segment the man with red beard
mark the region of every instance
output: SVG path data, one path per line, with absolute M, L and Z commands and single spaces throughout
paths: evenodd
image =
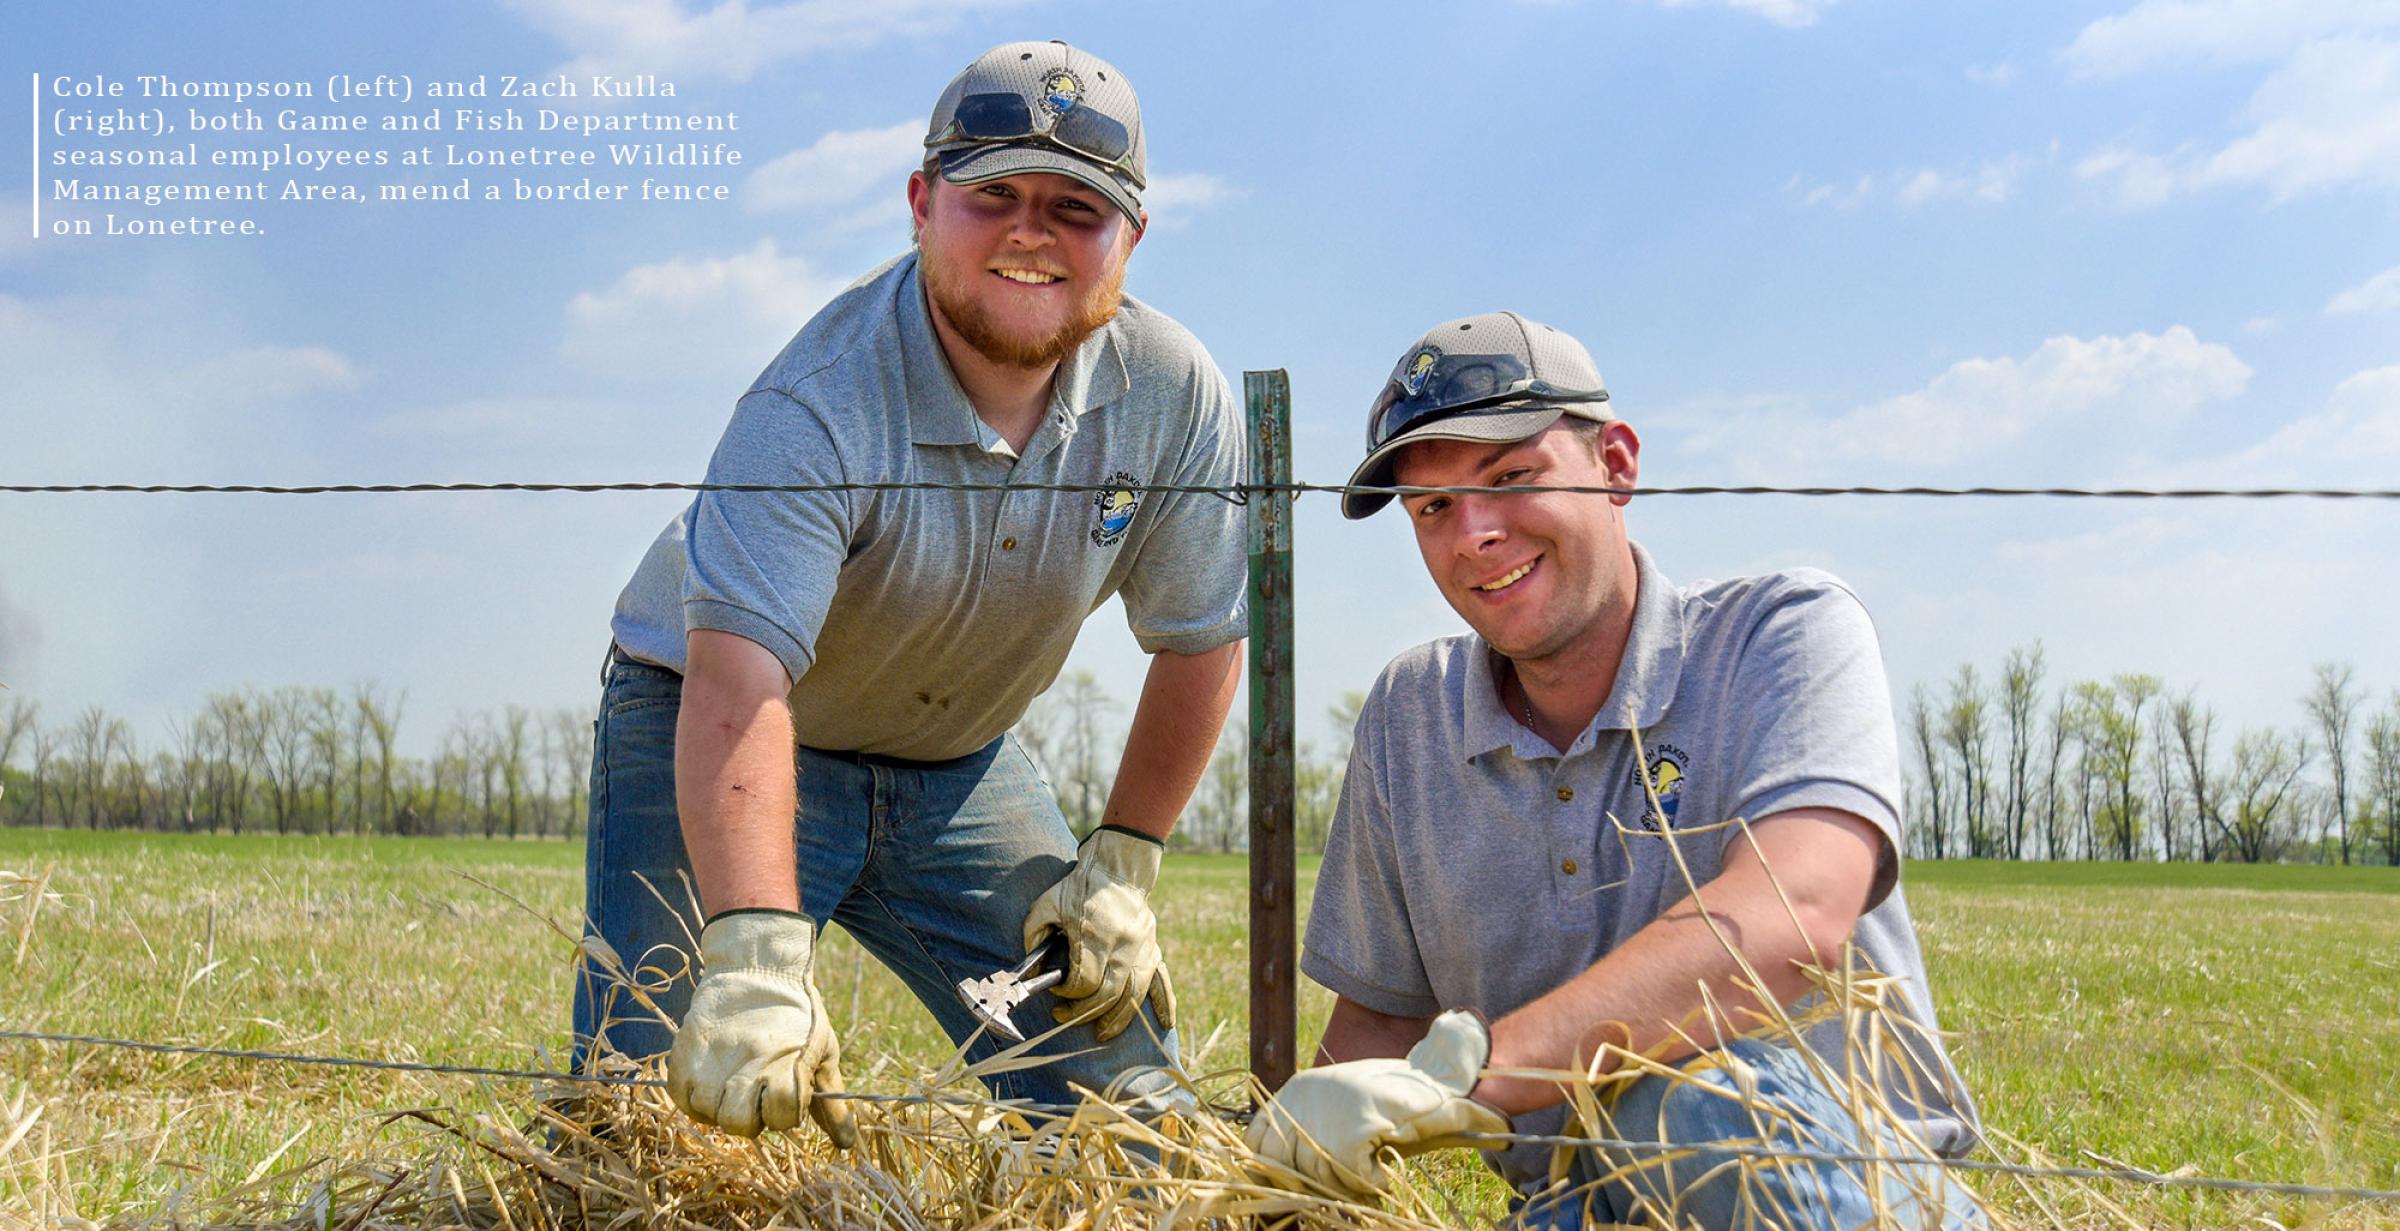
M 1064 1103 L 1082 1088 L 1161 1097 L 1175 1091 L 1174 1003 L 1148 899 L 1166 836 L 1209 759 L 1235 687 L 1246 620 L 1242 522 L 1224 499 L 1147 488 L 1242 482 L 1242 421 L 1223 376 L 1186 330 L 1120 291 L 1126 260 L 1143 234 L 1144 143 L 1136 94 L 1114 66 L 1058 42 L 996 47 L 952 82 L 933 110 L 925 166 L 907 181 L 917 247 L 848 288 L 806 325 L 739 402 L 707 474 L 726 485 L 930 484 L 903 490 L 705 492 L 659 537 L 619 600 L 596 740 L 587 870 L 588 957 L 574 996 L 578 1049 L 667 1058 L 669 1093 L 694 1118 L 746 1135 L 812 1118 L 841 1145 L 851 1140 L 835 1034 L 812 971 L 816 934 L 834 920 L 903 979 L 973 1060 L 999 1050 L 955 996 L 957 982 L 1010 966 L 1054 933 L 1068 942 L 1065 980 L 1018 1010 L 1023 1026 L 1070 1025 L 1038 1048 L 1058 1060 L 991 1079 L 998 1095 Z M 1102 824 L 1079 845 L 1010 728 L 1059 672 L 1083 617 L 1114 594 L 1152 660 Z M 970 491 L 977 484 L 1069 484 L 1089 491 Z

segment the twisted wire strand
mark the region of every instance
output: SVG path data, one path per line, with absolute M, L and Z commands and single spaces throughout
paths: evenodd
M 1303 482 L 1222 485 L 1123 483 L 974 482 L 919 480 L 804 484 L 751 484 L 696 482 L 464 482 L 272 484 L 0 484 L 0 494 L 33 495 L 97 494 L 184 495 L 329 495 L 447 493 L 567 493 L 714 492 L 802 494 L 908 491 L 1093 493 L 1124 490 L 1209 495 L 1243 506 L 1252 495 L 1374 495 L 1560 493 L 1639 497 L 1732 495 L 1736 496 L 2135 499 L 2245 499 L 2400 500 L 2400 488 L 2259 487 L 2255 488 L 2169 488 L 2040 486 L 1818 485 L 1534 486 L 1422 486 L 1330 484 Z
M 1638 1153 L 1696 1153 L 1762 1159 L 1865 1165 L 1930 1166 L 2039 1179 L 2091 1179 L 2180 1188 L 2377 1202 L 2400 1202 L 2400 1191 L 2160 1173 L 2130 1168 L 2053 1167 L 1970 1159 L 1954 1159 L 1718 1143 L 1645 1142 L 1603 1137 L 1507 1133 L 1462 1133 L 1445 1140 L 1490 1147 L 1529 1144 L 1553 1147 L 1610 1149 Z M 162 1054 L 193 1055 L 263 1062 L 663 1089 L 665 1082 L 650 1078 L 312 1055 L 153 1042 L 97 1036 L 0 1029 L 0 1040 L 97 1046 Z M 843 1099 L 891 1105 L 963 1104 L 1062 1117 L 1080 1110 L 1072 1105 L 992 1100 L 962 1096 L 845 1093 Z M 1227 1120 L 1244 1121 L 1248 1113 L 1209 1109 Z

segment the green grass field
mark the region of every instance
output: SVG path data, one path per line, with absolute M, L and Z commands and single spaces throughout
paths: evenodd
M 1954 1054 L 2008 1158 L 2400 1189 L 2400 871 L 2371 869 L 1952 864 L 1912 864 L 1907 883 Z M 0 1027 L 362 1057 L 547 1068 L 562 1063 L 570 948 L 544 920 L 570 921 L 580 900 L 581 849 L 560 844 L 409 840 L 203 838 L 0 830 L 0 869 L 48 888 L 38 905 L 27 881 L 0 876 Z M 522 1115 L 528 1090 L 447 1078 L 0 1043 L 0 1223 L 144 1215 L 178 1196 L 198 1201 L 311 1160 L 436 1148 L 387 1113 L 422 1106 L 472 1106 Z M 1160 905 L 1190 1043 L 1225 1028 L 1199 1066 L 1232 1069 L 1246 1061 L 1246 865 L 1238 856 L 1171 858 Z M 2047 1184 L 2034 1190 L 1979 1182 L 2002 1210 L 2037 1225 L 2400 1226 L 2400 1207 Z M 892 979 L 836 937 L 819 970 L 858 1083 L 931 1068 L 948 1046 Z M 1458 1154 L 1435 1166 L 1474 1212 L 1497 1212 L 1497 1189 Z M 1303 1055 L 1329 999 L 1304 983 Z

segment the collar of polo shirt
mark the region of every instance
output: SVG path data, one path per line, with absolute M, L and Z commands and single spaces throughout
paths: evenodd
M 896 306 L 906 359 L 905 385 L 910 415 L 911 438 L 916 444 L 981 444 L 975 412 L 957 381 L 937 340 L 916 262 L 916 254 L 906 258 L 912 265 Z M 1052 405 L 1062 405 L 1077 417 L 1121 399 L 1130 389 L 1130 376 L 1112 324 L 1096 331 L 1060 362 Z
M 1629 543 L 1635 560 L 1638 587 L 1634 620 L 1614 685 L 1593 726 L 1599 730 L 1649 729 L 1662 722 L 1674 698 L 1685 651 L 1685 628 L 1674 589 L 1639 543 Z M 1480 652 L 1468 655 L 1464 746 L 1468 761 L 1506 747 L 1523 759 L 1561 755 L 1500 705 L 1493 653 L 1488 645 L 1479 645 Z M 1583 748 L 1592 731 L 1587 729 L 1567 751 L 1571 755 Z

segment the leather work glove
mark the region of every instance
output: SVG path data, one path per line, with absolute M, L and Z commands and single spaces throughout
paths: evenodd
M 700 939 L 703 973 L 668 1056 L 667 1089 L 675 1104 L 693 1118 L 743 1136 L 755 1136 L 763 1129 L 794 1129 L 805 1112 L 844 1150 L 856 1142 L 855 1120 L 847 1102 L 833 1097 L 843 1091 L 838 1045 L 812 972 L 815 923 L 805 915 L 777 910 L 747 909 L 719 914 L 704 927 Z
M 1029 954 L 1055 930 L 1068 941 L 1067 969 L 1054 994 L 1065 1002 L 1053 1014 L 1062 1024 L 1097 1010 L 1097 1039 L 1111 1040 L 1134 1022 L 1145 996 L 1151 1002 L 1162 1032 L 1175 1026 L 1175 1000 L 1156 935 L 1156 918 L 1149 902 L 1163 856 L 1161 841 L 1128 829 L 1102 825 L 1080 843 L 1076 862 L 1062 879 L 1038 896 L 1023 923 L 1023 941 Z
M 1328 1065 L 1296 1073 L 1254 1118 L 1245 1135 L 1250 1150 L 1353 1202 L 1372 1202 L 1390 1179 L 1379 1156 L 1387 1147 L 1404 1156 L 1443 1147 L 1454 1133 L 1507 1133 L 1512 1125 L 1506 1115 L 1468 1097 L 1490 1055 L 1489 1030 L 1476 1014 L 1453 1010 L 1436 1018 L 1428 1034 L 1401 1060 L 1377 1058 Z

